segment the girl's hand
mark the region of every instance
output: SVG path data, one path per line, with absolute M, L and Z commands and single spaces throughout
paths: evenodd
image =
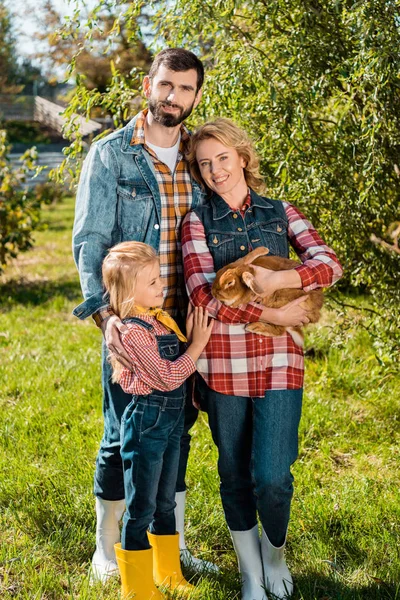
M 288 327 L 302 326 L 310 322 L 309 318 L 308 318 L 306 309 L 302 303 L 307 299 L 306 295 L 297 299 L 278 309 L 265 308 L 261 319 L 273 324 Z
M 186 351 L 195 363 L 197 361 L 200 355 L 207 344 L 210 338 L 214 322 L 211 318 L 209 322 L 209 313 L 201 307 L 195 307 L 193 313 L 193 325 L 191 342 Z
M 201 307 L 195 307 L 194 310 L 193 324 L 192 339 L 192 344 L 196 346 L 202 347 L 202 350 L 206 346 L 210 338 L 214 322 L 211 318 L 210 323 L 209 322 L 209 316 L 208 312 Z

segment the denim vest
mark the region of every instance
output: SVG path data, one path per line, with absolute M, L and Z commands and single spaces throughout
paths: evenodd
M 226 202 L 215 193 L 206 205 L 197 207 L 194 211 L 203 224 L 205 232 L 207 244 L 214 261 L 215 272 L 230 263 L 245 256 L 251 250 L 263 246 L 269 249 L 269 256 L 289 257 L 288 226 L 288 221 L 282 201 L 271 200 L 260 196 L 251 189 L 251 207 L 245 211 L 244 217 L 239 211 L 232 210 Z
M 83 320 L 108 303 L 108 299 L 103 297 L 104 292 L 101 271 L 102 263 L 109 248 L 122 241 L 139 241 L 150 245 L 158 251 L 160 243 L 161 219 L 161 197 L 152 159 L 142 144 L 131 144 L 137 116 L 123 128 L 114 132 L 93 144 L 84 162 L 78 188 L 73 235 L 73 247 L 75 262 L 78 268 L 83 295 L 86 300 L 73 310 L 73 314 Z M 192 200 L 191 207 L 195 208 L 205 200 L 205 195 L 198 184 L 192 180 Z
M 164 335 L 154 335 L 156 339 L 159 353 L 162 359 L 173 361 L 177 359 L 181 354 L 180 343 L 178 338 L 174 332 L 173 333 Z M 164 397 L 173 397 L 171 398 L 185 397 L 186 389 L 186 380 L 176 389 L 168 391 L 163 391 L 153 390 L 152 394 L 162 395 Z M 123 324 L 134 323 L 139 325 L 152 333 L 154 329 L 153 326 L 149 323 L 137 317 L 130 317 L 122 320 Z

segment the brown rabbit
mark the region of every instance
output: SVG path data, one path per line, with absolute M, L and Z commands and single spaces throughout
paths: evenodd
M 313 324 L 320 319 L 320 310 L 323 304 L 324 299 L 322 290 L 314 290 L 307 293 L 301 289 L 293 289 L 289 288 L 278 290 L 269 296 L 262 297 L 254 278 L 255 274 L 252 264 L 275 271 L 292 269 L 301 264 L 293 260 L 275 256 L 267 257 L 269 250 L 263 247 L 259 247 L 251 252 L 246 256 L 224 267 L 217 272 L 215 280 L 212 286 L 212 295 L 227 306 L 234 307 L 251 302 L 258 302 L 269 308 L 279 308 L 302 296 L 307 296 L 305 302 L 308 317 Z M 288 331 L 298 345 L 303 346 L 304 338 L 301 327 L 286 327 L 258 321 L 247 325 L 245 330 L 262 335 L 271 336 L 279 336 Z

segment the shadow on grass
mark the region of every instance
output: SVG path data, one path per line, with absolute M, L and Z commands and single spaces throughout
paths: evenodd
M 400 584 L 394 583 L 387 583 L 377 578 L 371 577 L 371 584 L 356 586 L 349 584 L 338 574 L 334 574 L 330 577 L 317 572 L 311 572 L 295 578 L 295 587 L 293 596 L 293 600 L 400 600 Z
M 63 297 L 67 300 L 76 300 L 78 303 L 81 299 L 81 292 L 78 280 L 46 280 L 30 281 L 22 278 L 17 280 L 11 280 L 4 284 L 0 284 L 0 303 L 2 312 L 9 311 L 17 305 L 32 306 L 38 306 L 43 305 L 50 301 L 57 296 Z

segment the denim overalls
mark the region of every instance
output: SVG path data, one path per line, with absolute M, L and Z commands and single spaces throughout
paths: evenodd
M 175 506 L 175 490 L 178 471 L 181 437 L 184 425 L 184 409 L 186 394 L 186 381 L 176 389 L 168 392 L 154 390 L 149 395 L 135 395 L 123 414 L 121 425 L 121 453 L 123 469 L 126 505 L 121 540 L 122 548 L 128 550 L 141 550 L 150 548 L 147 536 L 147 529 L 155 535 L 172 535 L 176 533 L 174 512 Z M 162 358 L 173 361 L 180 356 L 179 340 L 174 333 L 156 337 L 159 353 Z M 152 325 L 138 318 L 123 319 L 124 323 L 135 323 L 150 331 L 154 330 Z

